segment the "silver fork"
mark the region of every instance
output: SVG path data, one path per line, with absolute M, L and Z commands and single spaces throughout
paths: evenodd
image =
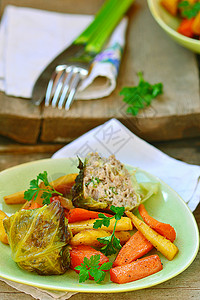
M 58 106 L 59 109 L 66 108 L 64 109 L 69 110 L 73 102 L 75 95 L 82 80 L 88 76 L 89 72 L 90 66 L 96 54 L 86 55 L 84 51 L 85 45 L 80 45 L 72 44 L 54 59 L 43 71 L 37 80 L 34 86 L 32 94 L 32 102 L 37 105 L 40 105 L 45 98 L 45 106 L 50 106 L 54 107 Z

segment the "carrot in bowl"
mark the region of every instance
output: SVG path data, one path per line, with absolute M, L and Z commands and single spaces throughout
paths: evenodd
M 146 224 L 148 225 L 157 232 L 172 242 L 174 241 L 176 237 L 176 233 L 173 227 L 169 224 L 163 223 L 157 220 L 150 216 L 146 210 L 144 205 L 142 204 L 140 204 L 140 206 L 138 208 L 140 214 Z
M 177 30 L 178 32 L 179 33 L 185 36 L 192 38 L 194 35 L 193 28 L 194 18 L 190 19 L 186 19 L 186 18 L 182 20 Z
M 119 266 L 121 265 L 128 264 L 133 261 L 141 257 L 149 252 L 153 247 L 153 245 L 138 231 L 133 235 L 131 237 L 121 249 L 118 254 L 113 264 L 113 267 Z
M 110 278 L 112 282 L 120 284 L 126 283 L 141 279 L 145 277 L 149 276 L 163 269 L 162 264 L 160 259 L 158 255 L 152 255 L 137 260 L 131 263 L 120 266 L 115 267 L 111 269 L 110 270 Z

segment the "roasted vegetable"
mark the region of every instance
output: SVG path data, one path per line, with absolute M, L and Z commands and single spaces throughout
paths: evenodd
M 150 227 L 145 223 L 138 218 L 133 214 L 132 213 L 127 211 L 126 214 L 132 220 L 133 224 L 153 246 L 165 256 L 168 260 L 172 260 L 175 257 L 179 250 L 178 249 L 172 242 L 161 235 L 159 234 Z
M 56 201 L 47 206 L 47 204 L 40 208 L 29 210 L 20 210 L 10 217 L 4 220 L 4 225 L 12 252 L 12 259 L 23 269 L 30 271 L 35 271 L 40 275 L 63 274 L 69 268 L 70 262 L 70 257 L 67 245 L 69 241 L 69 236 L 66 224 L 65 225 L 64 213 L 63 209 L 58 201 Z
M 124 265 L 132 262 L 146 254 L 151 250 L 153 249 L 153 245 L 138 231 L 136 233 L 131 236 L 131 237 L 122 248 L 119 252 L 113 264 L 113 268 L 114 267 L 121 265 Z
M 144 221 L 144 222 L 161 235 L 168 239 L 173 243 L 176 237 L 176 233 L 173 227 L 169 224 L 163 223 L 157 220 L 150 216 L 146 210 L 144 205 L 142 203 L 138 208 L 140 214 Z
M 110 270 L 110 278 L 112 282 L 120 284 L 126 283 L 141 279 L 151 275 L 163 269 L 163 267 L 160 259 L 158 255 L 152 255 L 137 260 L 132 262 L 132 263 L 127 264 L 118 266 L 111 269 Z
M 0 241 L 4 243 L 4 244 L 8 244 L 8 237 L 5 231 L 4 224 L 3 226 L 3 221 L 5 218 L 9 218 L 8 217 L 4 212 L 0 210 Z
M 80 171 L 75 181 L 75 183 L 72 189 L 72 199 L 74 206 L 91 210 L 101 210 L 110 212 L 110 207 L 113 205 L 119 207 L 125 207 L 125 209 L 131 211 L 141 203 L 151 196 L 153 193 L 157 192 L 157 185 L 148 185 L 148 191 L 145 186 L 141 186 L 138 184 L 134 174 L 130 174 L 123 164 L 116 159 L 114 155 L 112 155 L 108 158 L 100 157 L 98 153 L 90 153 L 85 159 L 84 164 L 79 158 L 79 167 Z
M 104 230 L 88 229 L 90 230 L 84 230 L 74 235 L 72 239 L 70 241 L 70 245 L 74 246 L 85 245 L 93 247 L 102 247 L 103 244 L 98 241 L 98 238 L 106 237 L 111 235 L 111 232 Z M 120 243 L 123 245 L 124 244 L 129 240 L 131 236 L 129 232 L 127 231 L 117 231 L 119 232 L 115 232 L 115 236 L 120 239 Z
M 101 220 L 99 219 L 91 219 L 93 220 L 82 221 L 73 223 L 69 223 L 69 227 L 73 234 L 76 234 L 84 230 L 93 229 L 94 224 L 97 220 Z M 115 230 L 118 231 L 123 231 L 132 230 L 133 227 L 131 222 L 130 218 L 126 217 L 122 217 L 121 219 L 117 221 L 116 227 Z M 101 229 L 112 232 L 114 228 L 115 224 L 115 219 L 111 219 L 110 221 L 110 225 L 107 227 L 103 225 L 101 228 Z

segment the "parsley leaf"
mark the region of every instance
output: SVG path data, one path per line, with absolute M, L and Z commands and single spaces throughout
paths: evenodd
M 100 182 L 101 180 L 97 177 L 93 178 L 95 177 L 92 176 L 91 180 L 86 183 L 85 184 L 86 188 L 90 183 L 93 183 L 93 187 L 96 188 L 97 188 L 97 186 Z
M 181 1 L 178 6 L 181 10 L 181 13 L 182 17 L 186 17 L 184 18 L 190 19 L 194 17 L 196 17 L 196 16 L 200 10 L 200 2 L 193 3 L 193 4 L 188 1 Z
M 99 254 L 97 255 L 92 255 L 89 259 L 85 257 L 84 256 L 83 264 L 82 262 L 80 266 L 75 267 L 75 269 L 80 271 L 79 276 L 79 283 L 81 283 L 89 279 L 89 275 L 93 277 L 96 282 L 99 283 L 104 280 L 106 274 L 105 271 L 107 271 L 112 267 L 112 263 L 110 262 L 105 263 L 103 264 L 99 267 L 100 260 L 100 256 Z
M 110 210 L 114 212 L 116 214 L 112 217 L 108 217 L 101 213 L 98 214 L 98 215 L 100 219 L 95 221 L 93 225 L 93 228 L 97 229 L 102 227 L 103 225 L 107 227 L 110 225 L 110 220 L 112 219 L 116 219 L 113 231 L 111 235 L 111 236 L 104 237 L 96 239 L 101 243 L 105 245 L 100 249 L 101 252 L 107 256 L 111 255 L 116 253 L 116 250 L 120 250 L 121 248 L 120 240 L 115 236 L 115 231 L 118 219 L 119 220 L 120 220 L 124 213 L 125 209 L 124 207 L 116 207 L 112 205 L 110 208 Z
M 123 101 L 127 103 L 129 105 L 126 111 L 126 112 L 131 114 L 135 116 L 138 114 L 139 110 L 144 108 L 150 105 L 152 100 L 153 99 L 157 97 L 159 95 L 163 93 L 163 84 L 161 83 L 157 83 L 153 85 L 149 83 L 144 80 L 142 72 L 140 72 L 137 74 L 139 78 L 139 82 L 138 86 L 130 87 L 125 87 L 120 91 L 120 95 L 123 95 L 124 97 Z
M 29 201 L 33 199 L 35 201 L 40 191 L 42 191 L 42 193 L 41 197 L 43 200 L 43 204 L 50 204 L 50 199 L 52 195 L 52 194 L 56 193 L 57 194 L 62 195 L 61 193 L 57 192 L 49 182 L 48 180 L 47 173 L 45 170 L 43 173 L 39 173 L 39 174 L 37 177 L 37 179 L 34 179 L 30 181 L 30 188 L 24 192 L 24 199 Z M 45 187 L 49 187 L 48 189 L 42 188 L 41 189 L 40 181 L 44 183 Z

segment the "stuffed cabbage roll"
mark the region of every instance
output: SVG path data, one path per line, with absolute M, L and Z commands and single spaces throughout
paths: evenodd
M 103 210 L 109 210 L 111 205 L 118 206 L 122 206 L 126 208 L 126 210 L 131 210 L 139 204 L 141 199 L 139 194 L 137 191 L 138 186 L 133 179 L 134 175 L 132 176 L 128 171 L 123 164 L 116 159 L 114 154 L 107 158 L 102 157 L 97 153 L 91 153 L 85 158 L 84 165 L 79 158 L 79 166 L 80 172 L 75 181 L 75 184 L 72 189 L 73 201 L 74 206 L 96 210 L 100 209 Z
M 34 271 L 41 275 L 62 274 L 69 268 L 70 260 L 69 251 L 67 245 L 69 241 L 69 233 L 65 221 L 64 212 L 59 201 L 50 203 L 50 205 L 44 205 L 43 207 L 31 210 L 20 210 L 4 221 L 4 225 L 12 252 L 12 258 L 21 268 L 31 272 Z

